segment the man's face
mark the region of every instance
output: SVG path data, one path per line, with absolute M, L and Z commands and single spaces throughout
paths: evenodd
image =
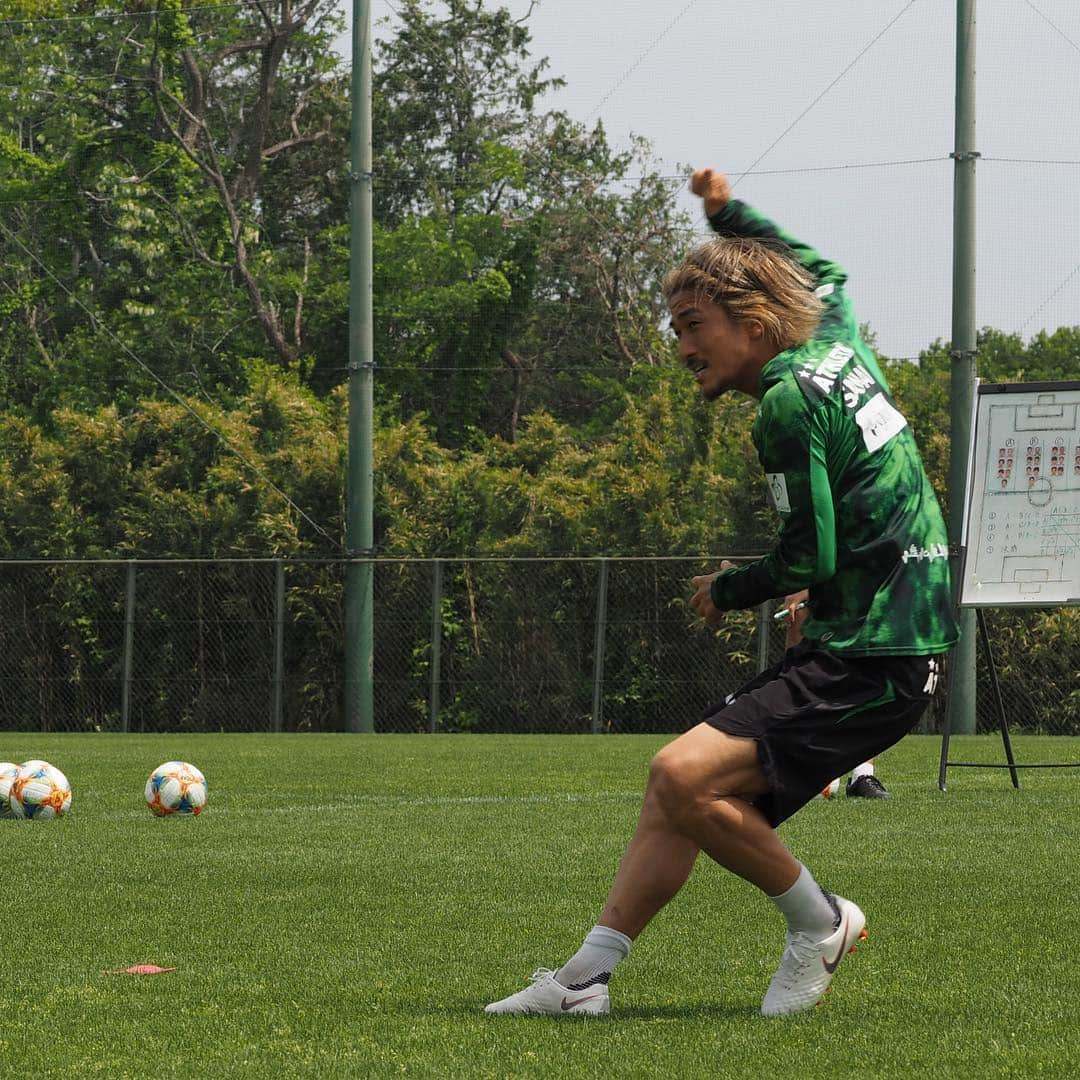
M 754 321 L 736 322 L 718 305 L 691 292 L 679 292 L 670 299 L 671 326 L 678 340 L 681 359 L 694 376 L 705 398 L 712 400 L 730 389 L 737 389 L 756 397 L 759 393 L 760 372 L 767 358 L 761 325 Z

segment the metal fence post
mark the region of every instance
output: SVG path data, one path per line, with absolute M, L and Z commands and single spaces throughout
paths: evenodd
M 272 713 L 272 731 L 277 732 L 283 731 L 284 687 L 284 623 L 285 585 L 284 562 L 279 558 L 274 560 L 275 574 L 274 643 L 273 678 Z
M 122 665 L 121 704 L 121 731 L 125 733 L 129 732 L 130 722 L 131 692 L 133 673 L 133 649 L 136 591 L 136 561 L 128 560 L 126 571 L 125 624 Z
M 757 617 L 757 667 L 758 673 L 765 671 L 770 665 L 770 647 L 773 623 L 772 616 L 773 603 L 766 602 L 758 606 Z
M 606 636 L 608 579 L 609 567 L 608 558 L 601 558 L 599 562 L 599 576 L 594 646 L 593 698 L 592 707 L 592 734 L 601 732 L 603 703 L 602 692 L 604 669 L 604 648 Z
M 435 733 L 440 706 L 441 652 L 442 621 L 441 616 L 441 607 L 443 587 L 443 561 L 437 558 L 433 563 L 431 614 L 431 640 L 429 710 L 429 732 Z

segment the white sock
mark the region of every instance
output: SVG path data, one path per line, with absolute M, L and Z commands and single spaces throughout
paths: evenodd
M 805 933 L 818 940 L 822 940 L 831 934 L 839 923 L 839 912 L 831 897 L 815 880 L 806 867 L 800 864 L 800 873 L 794 884 L 782 894 L 769 897 L 785 917 L 789 932 Z
M 852 781 L 856 780 L 864 776 L 870 776 L 874 775 L 874 765 L 872 761 L 866 762 L 857 766 L 852 770 L 851 777 Z
M 581 947 L 556 973 L 556 980 L 567 989 L 580 990 L 597 983 L 606 984 L 617 963 L 628 955 L 632 944 L 630 939 L 619 931 L 597 924 L 586 936 Z

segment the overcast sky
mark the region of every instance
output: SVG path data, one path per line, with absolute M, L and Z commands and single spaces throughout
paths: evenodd
M 875 330 L 880 348 L 890 356 L 914 356 L 937 337 L 950 337 L 955 57 L 955 0 L 648 0 L 538 0 L 529 19 L 535 57 L 548 57 L 551 73 L 568 84 L 540 104 L 590 123 L 602 119 L 612 143 L 622 147 L 632 132 L 651 141 L 659 169 L 676 177 L 681 166 L 712 165 L 738 175 L 735 193 L 844 266 L 859 317 Z M 1041 329 L 1080 324 L 1080 4 L 1075 0 L 977 0 L 977 216 L 978 226 L 977 323 L 1029 337 Z M 396 0 L 371 0 L 372 19 L 394 18 Z M 681 192 L 672 196 L 705 228 L 694 200 Z M 530 0 L 504 0 L 515 16 L 527 13 Z

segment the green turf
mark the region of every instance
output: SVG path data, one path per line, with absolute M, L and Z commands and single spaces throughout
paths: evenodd
M 598 1020 L 485 1018 L 481 1005 L 521 987 L 536 965 L 558 966 L 593 923 L 636 815 L 648 760 L 664 738 L 520 736 L 0 736 L 0 759 L 46 758 L 64 770 L 75 788 L 72 810 L 55 822 L 0 821 L 3 862 L 3 971 L 0 977 L 0 1075 L 27 1077 L 503 1077 L 1080 1076 L 1076 935 L 1080 831 L 1080 770 L 1026 772 L 1016 793 L 1002 771 L 950 770 L 947 794 L 937 791 L 938 739 L 912 736 L 878 763 L 893 796 L 888 803 L 816 800 L 782 828 L 782 835 L 825 885 L 858 901 L 867 913 L 871 940 L 842 966 L 824 1006 L 800 1018 L 764 1021 L 756 1012 L 783 943 L 781 919 L 757 892 L 702 859 L 685 889 L 644 934 L 612 982 L 613 1014 Z M 200 819 L 153 819 L 141 802 L 149 770 L 171 757 L 191 760 L 207 773 L 211 799 Z M 1080 760 L 1080 740 L 1017 740 L 1021 761 Z M 954 739 L 952 759 L 1000 760 L 1000 743 L 990 738 Z M 177 966 L 175 973 L 144 978 L 103 974 L 138 962 Z

